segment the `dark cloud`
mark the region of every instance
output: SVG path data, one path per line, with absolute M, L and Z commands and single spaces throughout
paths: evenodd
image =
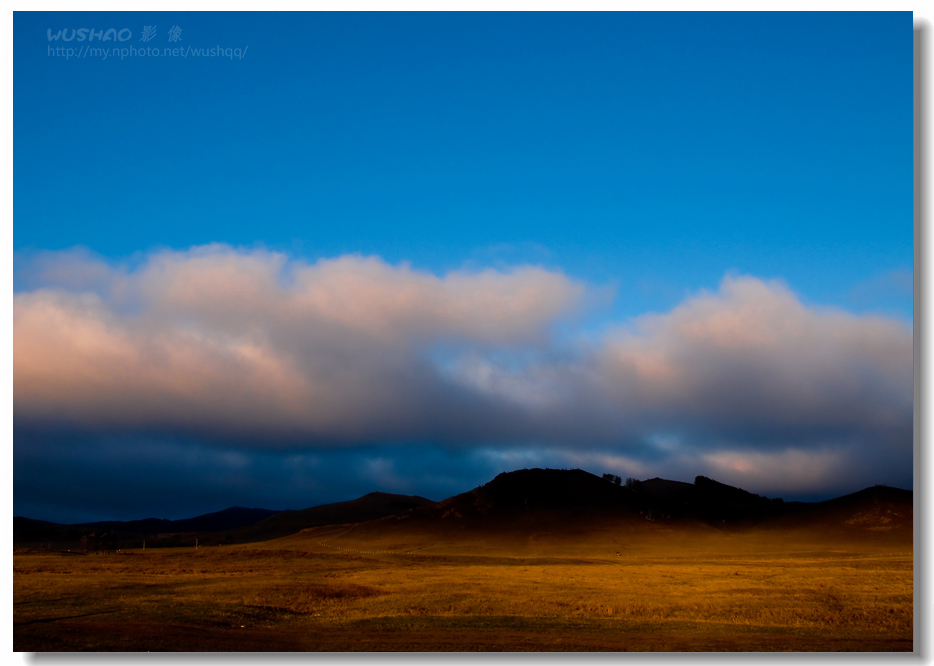
M 454 451 L 428 446 L 360 446 L 322 451 L 249 451 L 206 445 L 196 440 L 139 435 L 123 437 L 28 432 L 16 435 L 14 443 L 14 514 L 69 523 L 100 519 L 132 519 L 144 517 L 184 518 L 222 509 L 232 505 L 278 509 L 299 509 L 324 503 L 353 499 L 374 490 L 405 494 L 415 494 L 438 500 L 468 490 L 507 470 L 497 458 L 482 451 Z
M 657 439 L 648 456 L 622 454 L 616 449 L 573 449 L 493 446 L 456 450 L 430 445 L 359 446 L 321 451 L 245 451 L 239 448 L 222 448 L 188 439 L 143 436 L 121 437 L 17 433 L 14 442 L 14 514 L 67 523 L 106 519 L 128 520 L 146 517 L 183 518 L 223 509 L 232 505 L 278 509 L 296 509 L 358 497 L 373 490 L 420 495 L 436 501 L 476 487 L 504 471 L 530 467 L 583 468 L 598 474 L 608 472 L 641 478 L 662 477 L 691 482 L 699 473 L 770 496 L 809 500 L 826 499 L 877 483 L 909 488 L 911 483 L 911 452 L 893 455 L 870 446 L 871 458 L 853 458 L 851 448 L 840 447 L 808 452 L 793 451 L 773 455 L 744 452 L 707 454 Z

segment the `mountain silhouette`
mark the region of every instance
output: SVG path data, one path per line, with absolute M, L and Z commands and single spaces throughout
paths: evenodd
M 253 524 L 279 512 L 273 510 L 252 508 L 232 507 L 223 510 L 185 519 L 173 520 L 153 518 L 129 521 L 98 521 L 66 525 L 20 517 L 14 517 L 14 543 L 33 542 L 58 542 L 79 540 L 82 535 L 92 532 L 117 532 L 125 538 L 163 534 L 214 532 L 234 529 Z
M 311 527 L 364 522 L 404 513 L 418 507 L 433 505 L 434 501 L 418 496 L 411 496 L 378 492 L 371 492 L 357 499 L 317 506 L 302 510 L 280 512 L 261 521 L 231 532 L 229 543 L 243 543 L 268 540 L 290 535 Z
M 108 521 L 67 525 L 14 517 L 14 544 L 21 546 L 46 542 L 61 544 L 78 541 L 88 531 L 114 530 L 123 544 L 145 540 L 153 546 L 194 545 L 196 537 L 204 545 L 259 542 L 287 536 L 315 527 L 355 524 L 391 520 L 442 533 L 454 531 L 494 531 L 550 528 L 580 530 L 593 526 L 654 524 L 676 527 L 704 525 L 725 531 L 763 525 L 786 529 L 805 528 L 859 534 L 871 539 L 893 533 L 912 534 L 913 492 L 879 485 L 824 502 L 785 502 L 779 498 L 768 498 L 698 475 L 693 484 L 656 478 L 619 484 L 580 469 L 524 469 L 503 473 L 479 487 L 436 503 L 423 497 L 374 492 L 352 500 L 292 511 L 234 508 L 183 520 Z
M 306 528 L 327 525 L 363 522 L 401 513 L 434 502 L 422 497 L 373 492 L 353 500 L 317 506 L 302 510 L 277 511 L 236 507 L 187 519 L 169 520 L 152 518 L 133 521 L 104 521 L 67 525 L 14 516 L 14 544 L 39 544 L 45 542 L 59 545 L 78 542 L 83 535 L 90 532 L 115 531 L 121 543 L 133 543 L 146 541 L 148 547 L 194 545 L 196 538 L 201 545 L 215 545 L 221 543 L 242 543 L 268 540 L 296 533 Z
M 470 491 L 450 498 L 420 512 L 424 515 L 435 515 L 477 518 L 490 517 L 545 511 L 574 514 L 597 512 L 617 511 L 632 506 L 632 492 L 627 488 L 618 486 L 583 470 L 523 469 L 499 475 L 489 482 Z
M 217 531 L 234 529 L 255 523 L 278 513 L 277 511 L 257 508 L 232 507 L 219 511 L 187 519 L 171 520 L 152 518 L 134 521 L 101 521 L 88 523 L 84 526 L 95 529 L 116 529 L 121 531 L 151 534 L 170 532 L 202 532 Z
M 629 480 L 626 485 L 619 485 L 583 470 L 525 469 L 501 474 L 488 483 L 418 511 L 418 515 L 425 517 L 457 518 L 466 520 L 514 518 L 534 514 L 551 514 L 572 517 L 642 517 L 648 520 L 690 519 L 716 523 L 762 520 L 779 514 L 784 503 L 780 500 L 772 500 L 702 477 L 697 477 L 694 484 L 655 478 L 643 481 Z

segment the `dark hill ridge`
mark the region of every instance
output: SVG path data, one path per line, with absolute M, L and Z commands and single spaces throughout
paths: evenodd
M 93 532 L 98 534 L 115 532 L 126 536 L 210 532 L 234 529 L 255 523 L 279 512 L 266 509 L 231 507 L 224 510 L 186 519 L 173 520 L 152 518 L 129 521 L 103 521 L 66 525 L 20 517 L 14 517 L 14 543 L 57 542 L 67 542 L 79 540 L 82 535 Z
M 911 531 L 913 527 L 913 495 L 912 491 L 886 486 L 873 486 L 848 495 L 816 503 L 787 502 L 783 517 L 805 525 L 817 522 L 842 528 L 858 529 L 871 533 L 883 533 L 895 530 Z
M 696 477 L 693 484 L 656 478 L 619 485 L 583 470 L 526 469 L 501 474 L 486 484 L 433 505 L 420 508 L 408 514 L 411 519 L 456 521 L 475 528 L 482 526 L 505 528 L 534 523 L 572 521 L 582 526 L 587 520 L 602 521 L 609 517 L 622 521 L 643 520 L 680 524 L 698 522 L 725 529 L 747 527 L 784 519 L 786 525 L 805 521 L 835 524 L 848 528 L 883 530 L 912 527 L 912 491 L 880 487 L 870 488 L 848 496 L 818 503 L 784 502 L 781 498 L 771 499 L 701 476 Z
M 93 532 L 116 531 L 118 542 L 140 544 L 145 539 L 148 547 L 194 545 L 196 537 L 202 545 L 263 541 L 293 534 L 309 527 L 370 521 L 404 512 L 415 507 L 434 503 L 422 497 L 373 492 L 356 499 L 313 507 L 309 509 L 277 512 L 265 509 L 248 509 L 233 507 L 221 511 L 181 520 L 147 519 L 132 521 L 103 521 L 70 525 L 64 525 L 21 517 L 14 517 L 14 545 L 37 544 L 49 542 L 65 547 L 75 547 L 81 536 Z
M 189 532 L 201 532 L 230 530 L 255 523 L 278 513 L 278 511 L 256 508 L 231 507 L 220 511 L 206 514 L 192 518 L 175 520 L 158 519 L 154 518 L 132 521 L 102 521 L 83 524 L 87 527 L 98 530 L 105 529 L 116 529 L 121 531 L 147 534 Z
M 434 505 L 433 501 L 423 497 L 402 495 L 379 492 L 372 492 L 354 500 L 322 505 L 302 510 L 280 512 L 261 521 L 232 532 L 230 542 L 235 543 L 244 543 L 267 540 L 290 535 L 311 527 L 364 522 L 400 514 L 419 507 Z
M 20 546 L 49 542 L 58 543 L 75 542 L 90 531 L 117 530 L 119 540 L 133 548 L 145 538 L 151 546 L 193 545 L 196 537 L 202 545 L 257 542 L 292 535 L 306 528 L 373 521 L 396 516 L 406 521 L 459 529 L 510 529 L 532 524 L 572 525 L 582 529 L 592 521 L 651 521 L 671 524 L 702 523 L 724 529 L 764 525 L 787 527 L 820 525 L 869 535 L 897 530 L 910 535 L 912 527 L 912 491 L 878 486 L 820 503 L 787 502 L 762 497 L 699 475 L 693 484 L 656 478 L 619 485 L 583 470 L 525 469 L 500 474 L 488 483 L 437 503 L 422 497 L 373 492 L 354 500 L 283 512 L 235 507 L 199 517 L 175 521 L 154 519 L 65 525 L 14 517 L 14 543 Z
M 482 517 L 534 511 L 546 511 L 571 513 L 616 511 L 631 504 L 631 490 L 617 486 L 583 470 L 525 469 L 501 474 L 486 484 L 438 503 L 429 510 L 424 510 L 425 515 L 434 515 L 462 517 Z
M 782 500 L 772 500 L 702 477 L 697 477 L 694 484 L 655 478 L 644 481 L 630 481 L 625 485 L 619 485 L 583 470 L 525 469 L 501 474 L 488 483 L 419 511 L 420 515 L 463 518 L 502 517 L 530 512 L 550 512 L 574 515 L 607 514 L 633 514 L 647 516 L 649 520 L 661 518 L 693 518 L 711 521 L 753 519 L 775 515 Z
M 759 523 L 783 515 L 785 503 L 781 498 L 770 499 L 699 475 L 692 484 L 656 478 L 630 483 L 639 512 L 650 520 L 696 520 L 715 525 L 747 525 Z

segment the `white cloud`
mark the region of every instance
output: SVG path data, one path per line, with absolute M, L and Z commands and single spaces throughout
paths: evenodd
M 557 341 L 553 326 L 580 313 L 595 289 L 563 274 L 531 266 L 436 276 L 372 257 L 346 256 L 307 264 L 275 253 L 212 246 L 152 254 L 133 270 L 110 267 L 82 253 L 44 254 L 32 268 L 33 289 L 14 296 L 14 411 L 18 428 L 50 422 L 85 429 L 154 429 L 237 440 L 243 448 L 403 442 L 458 446 L 535 444 L 634 475 L 655 468 L 651 460 L 691 460 L 729 475 L 728 480 L 765 479 L 767 474 L 829 474 L 837 455 L 877 457 L 885 449 L 911 452 L 912 340 L 910 328 L 896 320 L 804 305 L 785 284 L 748 277 L 727 277 L 716 292 L 699 292 L 667 313 L 646 315 L 597 337 Z
M 511 271 L 453 272 L 441 278 L 370 258 L 348 256 L 307 265 L 267 252 L 241 253 L 220 245 L 183 252 L 158 252 L 133 273 L 113 270 L 105 281 L 99 263 L 94 264 L 96 291 L 88 291 L 81 257 L 65 254 L 63 261 L 75 274 L 74 292 L 60 268 L 54 275 L 58 287 L 16 294 L 14 306 L 14 397 L 17 417 L 63 419 L 87 425 L 137 425 L 215 429 L 223 433 L 248 429 L 348 439 L 422 435 L 443 384 L 423 352 L 441 340 L 477 348 L 543 345 L 552 321 L 575 310 L 586 288 L 561 274 L 524 266 Z M 113 284 L 121 284 L 119 304 L 109 297 Z M 55 265 L 45 256 L 46 270 Z

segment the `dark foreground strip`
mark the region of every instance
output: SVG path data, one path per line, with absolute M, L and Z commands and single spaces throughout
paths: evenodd
M 53 629 L 40 626 L 14 626 L 14 650 L 28 652 L 129 651 L 309 652 L 320 651 L 616 651 L 723 651 L 820 651 L 837 652 L 912 651 L 912 637 L 863 636 L 859 637 L 787 631 L 761 631 L 721 626 L 715 635 L 703 635 L 697 626 L 673 627 L 655 624 L 647 633 L 645 628 L 618 623 L 556 628 L 526 629 L 504 628 L 497 618 L 473 618 L 473 628 L 458 626 L 457 618 L 426 618 L 417 618 L 408 626 L 399 618 L 386 618 L 386 626 L 377 619 L 367 621 L 367 631 L 361 631 L 361 626 L 313 624 L 300 628 L 199 626 L 189 624 L 146 621 L 114 621 L 62 620 Z

